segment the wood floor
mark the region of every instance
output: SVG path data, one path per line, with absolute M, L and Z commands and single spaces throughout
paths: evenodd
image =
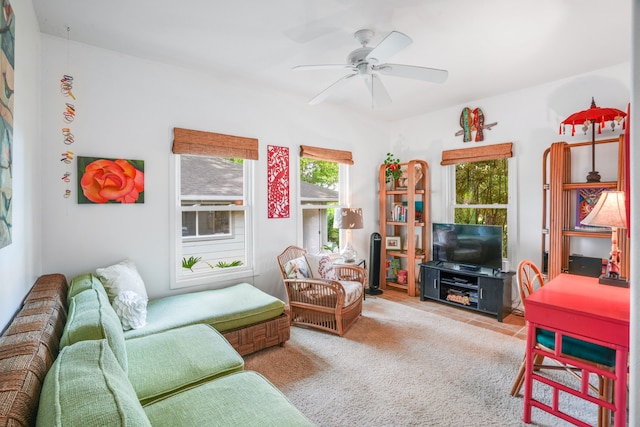
M 383 290 L 383 294 L 376 296 L 367 295 L 366 298 L 382 298 L 399 303 L 421 310 L 433 313 L 471 324 L 525 340 L 526 336 L 525 322 L 523 316 L 516 314 L 511 314 L 505 317 L 502 323 L 498 322 L 495 316 L 486 315 L 475 311 L 453 306 L 445 303 L 430 300 L 420 301 L 419 297 L 409 297 L 405 291 L 388 288 Z

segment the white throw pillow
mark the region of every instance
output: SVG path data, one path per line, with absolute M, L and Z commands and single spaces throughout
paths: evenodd
M 140 295 L 132 291 L 121 291 L 115 298 L 112 304 L 114 310 L 120 319 L 123 330 L 136 329 L 142 328 L 146 325 L 147 307 L 147 300 Z
M 148 298 L 144 283 L 133 262 L 127 259 L 116 264 L 103 268 L 97 268 L 96 274 L 102 283 L 112 304 L 115 297 L 123 291 L 133 291 L 147 300 Z
M 110 301 L 120 320 L 124 330 L 141 328 L 146 325 L 147 308 L 148 297 L 144 283 L 135 266 L 131 260 L 125 260 L 116 264 L 103 268 L 97 268 L 96 274 L 105 288 Z
M 329 256 L 325 255 L 321 255 L 305 254 L 305 257 L 309 265 L 311 277 L 318 279 L 338 280 L 334 270 L 332 262 Z

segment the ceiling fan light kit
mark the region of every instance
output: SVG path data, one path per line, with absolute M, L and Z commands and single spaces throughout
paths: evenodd
M 350 52 L 347 57 L 347 64 L 335 64 L 301 65 L 292 68 L 296 70 L 351 69 L 351 73 L 342 77 L 309 101 L 310 105 L 319 104 L 355 76 L 361 76 L 372 97 L 372 107 L 380 107 L 389 105 L 392 101 L 378 74 L 425 81 L 435 83 L 443 83 L 448 78 L 448 72 L 444 70 L 410 65 L 383 63 L 387 59 L 412 43 L 412 39 L 403 33 L 396 31 L 392 31 L 376 46 L 372 48 L 367 45 L 375 34 L 374 30 L 362 29 L 355 32 L 354 37 L 362 46 Z

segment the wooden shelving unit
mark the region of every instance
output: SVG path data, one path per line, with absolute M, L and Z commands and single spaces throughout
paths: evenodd
M 419 277 L 418 264 L 430 258 L 430 204 L 429 175 L 428 164 L 421 160 L 412 160 L 400 165 L 407 176 L 405 187 L 399 187 L 394 183 L 386 184 L 386 165 L 381 165 L 379 173 L 380 230 L 382 245 L 380 271 L 380 283 L 383 290 L 388 286 L 406 290 L 409 296 L 415 296 L 419 294 Z M 395 259 L 400 261 L 400 269 L 407 272 L 406 284 L 387 280 L 387 260 Z M 400 237 L 402 250 L 387 250 L 386 241 L 388 236 L 395 236 Z M 396 206 L 405 206 L 403 220 L 394 216 Z M 417 219 L 416 215 L 416 202 L 422 202 L 422 211 Z M 422 171 L 422 177 L 416 178 L 416 171 L 420 167 Z M 417 242 L 420 247 L 416 247 L 416 240 L 414 236 L 418 236 Z
M 568 271 L 571 238 L 598 238 L 611 239 L 611 231 L 586 230 L 576 229 L 575 207 L 576 191 L 587 188 L 604 188 L 608 190 L 624 190 L 624 135 L 615 138 L 596 141 L 596 144 L 618 143 L 618 168 L 617 181 L 599 182 L 571 182 L 571 152 L 573 148 L 591 145 L 591 141 L 574 143 L 559 142 L 555 143 L 544 152 L 542 174 L 543 178 L 542 231 L 542 256 L 548 251 L 548 265 L 547 274 L 549 280 L 561 273 Z M 618 244 L 622 251 L 621 268 L 621 275 L 626 278 L 629 274 L 629 242 L 627 238 L 626 230 L 618 230 Z

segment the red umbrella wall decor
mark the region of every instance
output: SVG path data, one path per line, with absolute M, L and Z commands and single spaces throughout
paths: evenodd
M 571 125 L 571 135 L 575 136 L 575 124 L 582 125 L 585 135 L 590 125 L 592 132 L 592 170 L 587 177 L 587 182 L 600 182 L 600 175 L 595 169 L 595 134 L 596 122 L 598 127 L 597 131 L 599 135 L 609 120 L 613 131 L 617 122 L 625 130 L 624 118 L 628 115 L 619 109 L 611 108 L 605 108 L 597 107 L 593 98 L 589 109 L 574 113 L 561 122 L 560 129 L 560 134 L 563 134 L 567 125 Z

